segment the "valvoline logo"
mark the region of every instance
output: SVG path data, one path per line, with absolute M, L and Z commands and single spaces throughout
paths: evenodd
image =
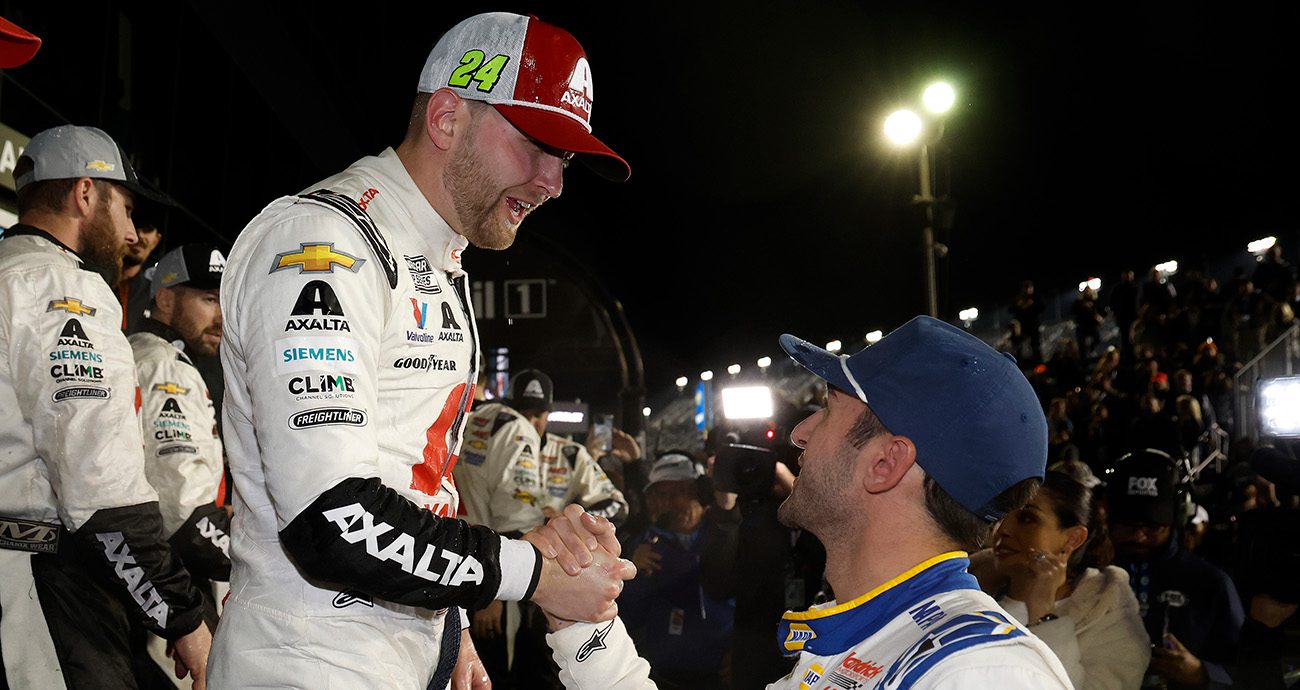
M 427 317 L 427 302 L 419 302 L 414 298 L 410 298 L 413 310 L 413 315 L 418 329 L 424 330 Z

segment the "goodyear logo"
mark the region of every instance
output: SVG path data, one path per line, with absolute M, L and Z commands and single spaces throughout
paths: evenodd
M 784 643 L 785 649 L 792 652 L 801 651 L 807 643 L 817 636 L 808 625 L 800 623 L 791 623 L 788 635 Z
M 277 254 L 270 273 L 297 267 L 299 273 L 333 273 L 335 266 L 356 273 L 366 260 L 334 249 L 333 243 L 302 243 L 299 250 Z
M 806 672 L 800 684 L 800 690 L 811 690 L 821 679 L 825 669 L 820 664 L 813 664 Z
M 89 170 L 93 170 L 101 172 L 110 172 L 116 169 L 115 165 L 102 160 L 95 160 L 87 163 L 85 167 Z
M 79 299 L 65 296 L 62 300 L 52 300 L 48 303 L 47 312 L 59 310 L 65 311 L 71 314 L 78 315 L 92 316 L 96 313 L 97 309 L 84 304 Z
M 188 394 L 189 389 L 180 386 L 174 383 L 168 382 L 153 385 L 153 390 L 163 392 L 172 395 Z

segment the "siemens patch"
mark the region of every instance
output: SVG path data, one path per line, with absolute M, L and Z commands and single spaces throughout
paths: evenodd
M 277 372 L 283 374 L 304 371 L 343 371 L 356 374 L 359 347 L 357 341 L 349 338 L 310 337 L 301 336 L 280 339 L 275 342 L 276 362 Z

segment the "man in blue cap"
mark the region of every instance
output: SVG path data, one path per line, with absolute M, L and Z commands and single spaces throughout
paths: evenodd
M 769 688 L 812 688 L 827 683 L 844 688 L 1070 688 L 1068 677 L 1050 650 L 981 591 L 967 571 L 967 550 L 981 547 L 998 520 L 1025 503 L 1044 476 L 1047 445 L 1046 419 L 1028 382 L 1011 359 L 958 328 L 925 316 L 913 319 L 871 347 L 851 356 L 834 354 L 786 334 L 780 344 L 793 359 L 826 382 L 825 406 L 795 427 L 791 441 L 801 449 L 801 473 L 778 515 L 785 524 L 813 532 L 827 548 L 826 576 L 837 600 L 783 617 L 776 642 L 798 661 L 790 674 Z M 587 679 L 608 678 L 610 688 L 643 687 L 647 665 L 635 653 L 619 621 L 603 624 L 552 624 L 556 631 L 548 636 L 568 686 L 586 686 Z

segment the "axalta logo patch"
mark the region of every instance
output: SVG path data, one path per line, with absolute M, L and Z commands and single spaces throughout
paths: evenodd
M 299 273 L 333 273 L 336 266 L 355 273 L 367 260 L 334 249 L 334 243 L 300 243 L 300 250 L 278 253 L 269 272 L 272 273 L 297 267 Z
M 390 561 L 398 565 L 403 572 L 433 582 L 453 587 L 469 583 L 482 584 L 484 577 L 484 567 L 473 555 L 462 555 L 428 544 L 423 544 L 423 551 L 417 555 L 418 548 L 413 536 L 400 531 L 384 546 L 380 547 L 379 538 L 394 530 L 393 526 L 383 522 L 376 522 L 376 517 L 357 503 L 352 504 L 324 511 L 321 515 L 340 529 L 342 539 L 350 544 L 363 543 L 366 554 L 380 561 Z
M 145 579 L 144 572 L 137 564 L 121 532 L 108 532 L 94 535 L 102 545 L 107 559 L 112 566 L 117 577 L 122 580 L 131 596 L 149 618 L 154 619 L 160 628 L 166 628 L 169 612 L 169 608 L 151 582 Z
M 817 636 L 808 625 L 799 623 L 791 623 L 787 637 L 784 642 L 784 647 L 789 651 L 801 651 L 807 643 Z

